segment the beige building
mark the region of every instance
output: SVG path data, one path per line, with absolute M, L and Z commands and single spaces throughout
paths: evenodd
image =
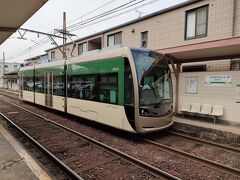
M 0 88 L 5 88 L 9 89 L 8 88 L 12 89 L 12 87 L 15 91 L 18 87 L 18 78 L 6 78 L 6 75 L 9 75 L 13 73 L 13 74 L 17 74 L 18 71 L 21 66 L 21 63 L 13 63 L 7 62 L 3 64 L 4 63 L 0 62 Z
M 35 64 L 40 64 L 48 62 L 47 54 L 42 54 L 44 55 L 41 55 L 29 58 L 24 60 L 24 64 L 25 66 Z
M 189 0 L 189 1 L 167 8 L 146 16 L 107 30 L 80 39 L 76 41 L 74 46 L 71 42 L 67 46 L 67 57 L 78 56 L 85 52 L 103 48 L 119 44 L 148 48 L 171 56 L 174 60 L 173 62 L 176 66 L 172 65 L 174 71 L 173 76 L 175 100 L 175 110 L 180 111 L 183 102 L 216 105 L 214 104 L 222 105 L 224 109 L 224 114 L 220 119 L 235 123 L 240 123 L 240 102 L 240 62 L 238 59 L 240 56 L 240 0 Z M 62 53 L 56 48 L 46 50 L 48 57 L 51 61 L 62 59 Z

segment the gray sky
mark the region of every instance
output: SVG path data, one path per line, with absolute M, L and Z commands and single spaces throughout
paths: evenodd
M 67 26 L 70 26 L 102 13 L 110 10 L 116 7 L 126 3 L 130 2 L 130 0 L 88 0 L 49 0 L 46 4 L 25 23 L 22 27 L 23 28 L 31 29 L 44 32 L 52 33 L 54 29 L 61 28 L 62 24 L 63 12 L 65 11 L 67 15 Z M 112 27 L 137 18 L 140 16 L 144 16 L 148 14 L 185 1 L 187 0 L 146 0 L 137 5 L 105 17 L 101 19 L 110 18 L 101 22 L 96 21 L 91 26 L 91 22 L 87 27 L 78 28 L 81 26 L 78 26 L 77 30 L 71 31 L 69 32 L 78 35 L 75 39 L 83 37 Z M 2 59 L 2 52 L 5 52 L 6 62 L 23 62 L 24 59 L 43 54 L 46 53 L 43 51 L 49 48 L 54 47 L 49 40 L 43 41 L 48 38 L 41 35 L 38 38 L 36 34 L 28 33 L 24 36 L 27 40 L 16 39 L 19 37 L 18 33 L 15 33 L 0 46 L 0 59 Z M 101 6 L 109 2 L 109 4 L 87 15 L 84 15 Z M 135 3 L 141 1 L 137 0 Z M 63 41 L 59 41 L 60 44 Z M 128 10 L 131 12 L 126 12 Z

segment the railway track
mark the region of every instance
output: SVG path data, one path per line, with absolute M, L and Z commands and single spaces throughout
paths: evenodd
M 230 174 L 235 175 L 240 177 L 240 169 L 239 169 L 222 164 L 215 161 L 211 160 L 201 157 L 198 156 L 188 152 L 185 152 L 181 150 L 171 147 L 162 143 L 157 142 L 149 139 L 143 139 L 147 142 L 152 144 L 156 146 L 160 149 L 166 151 L 171 152 L 178 155 L 183 157 L 197 162 L 202 163 L 212 168 L 220 170 Z M 229 147 L 224 148 L 224 146 L 218 145 L 211 145 L 218 148 L 229 152 L 229 149 L 231 149 L 231 152 L 238 153 L 240 153 L 240 150 L 238 149 L 233 148 Z M 199 140 L 194 138 L 194 139 L 189 138 L 191 137 L 187 137 L 177 134 L 174 133 L 174 135 L 180 135 L 178 136 L 183 137 L 202 143 L 206 141 L 203 141 Z M 209 142 L 206 142 L 207 145 Z
M 189 141 L 200 143 L 205 145 L 208 146 L 219 149 L 220 150 L 222 150 L 230 152 L 240 153 L 240 148 L 237 148 L 226 145 L 224 145 L 212 142 L 197 138 L 192 137 L 187 135 L 182 135 L 184 134 L 177 133 L 170 131 L 167 132 L 173 135 L 178 136 L 187 140 L 191 140 Z
M 166 131 L 170 134 L 181 137 L 185 139 L 200 143 L 207 145 L 211 147 L 212 147 L 226 151 L 240 153 L 240 148 L 238 148 L 224 144 L 221 144 L 209 141 L 202 139 L 196 138 L 186 135 L 170 131 Z M 9 95 L 9 94 L 4 93 L 4 96 L 6 96 L 13 99 L 18 99 L 18 95 L 14 93 L 14 94 Z M 0 90 L 1 94 L 3 91 Z
M 152 153 L 152 151 L 164 151 L 168 153 L 166 154 L 172 154 L 171 157 L 181 157 L 186 160 L 185 166 L 188 166 L 187 161 L 195 162 L 203 165 L 206 166 L 211 169 L 214 169 L 220 172 L 231 175 L 233 175 L 229 177 L 235 179 L 240 179 L 239 174 L 239 169 L 226 166 L 223 164 L 197 156 L 196 157 L 190 153 L 186 152 L 182 152 L 177 148 L 174 152 L 174 148 L 170 147 L 170 146 L 163 143 L 155 142 L 151 143 L 154 140 L 148 139 L 150 141 L 144 141 L 150 145 L 146 145 L 146 147 L 152 145 L 156 148 L 152 148 L 150 153 Z M 205 146 L 209 146 L 220 150 L 225 151 L 232 153 L 238 153 L 239 155 L 239 149 L 230 147 L 227 147 L 213 143 L 206 141 L 206 142 L 202 140 L 201 141 L 204 145 Z M 190 141 L 190 140 L 196 143 L 201 143 L 198 139 L 181 135 L 182 138 L 183 138 L 185 142 L 186 140 Z M 191 177 L 191 175 L 183 176 L 173 173 L 175 177 L 180 177 L 184 179 L 186 178 L 191 179 L 198 177 L 199 176 L 195 176 Z M 166 170 L 165 167 L 170 165 L 167 162 L 165 166 L 163 166 L 158 167 L 154 163 L 155 168 L 160 169 Z M 135 151 L 139 151 L 137 149 L 138 146 L 140 147 L 144 145 L 135 144 L 136 147 L 132 147 L 132 149 L 136 149 Z M 126 152 L 129 154 L 128 150 L 123 148 L 123 149 L 115 147 L 116 148 L 121 151 Z M 143 144 L 143 139 L 139 139 L 135 140 L 138 141 Z M 171 134 L 179 137 L 180 135 L 180 134 L 173 133 Z M 153 164 L 148 162 L 144 159 L 141 160 L 147 163 L 146 164 Z M 140 152 L 140 155 L 138 155 L 137 159 L 142 159 L 138 157 L 142 156 Z M 159 147 L 158 143 L 163 145 L 163 147 Z M 171 169 L 169 170 L 168 168 L 167 172 L 170 172 L 171 175 Z M 131 146 L 131 142 L 127 142 L 130 146 Z M 227 174 L 224 178 L 229 178 Z M 107 142 L 101 141 L 105 144 L 107 144 Z M 171 136 L 170 135 L 169 131 L 167 136 Z M 16 97 L 9 96 L 14 99 Z M 154 157 L 154 153 L 150 155 Z M 145 150 L 145 147 L 141 148 Z M 178 167 L 177 163 L 178 163 L 176 160 L 176 164 Z M 148 153 L 146 150 L 146 154 Z M 147 159 L 147 155 L 143 155 L 146 156 Z M 172 161 L 171 159 L 168 161 Z M 238 157 L 240 156 L 235 157 L 238 158 Z M 184 174 L 186 173 L 185 171 Z
M 63 137 L 69 137 L 76 136 L 82 140 L 81 144 L 77 144 L 81 147 L 89 146 L 92 145 L 96 147 L 94 151 L 102 151 L 100 154 L 107 152 L 107 156 L 111 156 L 111 158 L 105 162 L 106 164 L 113 163 L 113 161 L 121 161 L 122 164 L 129 164 L 123 168 L 127 172 L 131 174 L 132 173 L 136 175 L 142 174 L 148 178 L 176 179 L 180 179 L 151 165 L 139 160 L 120 151 L 102 143 L 84 135 L 67 127 L 53 121 L 47 118 L 30 111 L 11 102 L 7 102 L 6 100 L 1 100 L 20 110 L 27 112 L 24 116 L 30 117 L 29 116 L 31 113 L 31 124 L 23 121 L 19 121 L 19 113 L 11 113 L 11 116 L 17 116 L 18 121 L 17 123 L 3 115 L 10 124 L 16 128 L 28 138 L 35 145 L 45 153 L 59 165 L 68 175 L 74 179 L 81 179 L 82 177 L 80 176 L 82 172 L 77 170 L 72 167 L 67 166 L 63 161 L 68 162 L 74 160 L 78 160 L 80 157 L 70 157 L 70 159 L 61 160 L 55 155 L 57 151 L 55 153 L 51 153 L 54 152 L 53 148 L 49 151 L 46 147 L 46 142 L 39 137 L 39 134 L 43 134 L 38 131 L 39 121 L 41 119 L 41 126 L 46 128 L 52 125 L 50 129 L 50 134 L 45 135 L 45 138 L 51 136 L 51 132 L 58 133 L 55 135 L 56 137 L 60 136 L 63 138 L 59 133 L 64 133 L 58 129 L 64 130 L 65 136 Z M 92 164 L 87 166 L 93 166 L 91 169 L 95 169 L 94 164 L 98 164 L 96 157 L 96 161 L 92 161 Z M 65 138 L 64 140 L 62 139 L 59 143 L 68 141 L 72 141 Z M 51 143 L 47 143 L 50 147 L 54 145 L 55 142 L 51 141 Z M 83 178 L 89 178 L 86 174 Z M 80 139 L 75 140 L 77 141 L 73 141 L 74 144 Z M 124 174 L 124 170 L 121 170 L 123 174 Z M 117 172 L 112 173 L 117 175 Z M 34 116 L 38 118 L 35 120 Z M 44 126 L 43 120 L 46 124 Z M 131 172 L 131 168 L 134 172 Z M 104 174 L 102 171 L 100 174 Z M 36 142 L 41 141 L 42 143 Z M 26 121 L 26 117 L 24 120 Z M 27 129 L 26 131 L 23 129 Z M 78 173 L 74 172 L 78 171 Z M 29 131 L 30 133 L 26 132 Z
M 12 121 L 7 117 L 4 114 L 0 113 L 0 117 L 1 115 L 7 122 L 8 123 L 18 131 L 30 141 L 35 147 L 46 155 L 47 155 L 47 157 L 53 161 L 59 168 L 73 179 L 75 179 L 84 180 L 78 175 L 71 169 L 67 166 L 55 156 L 43 146 L 39 143 L 32 137 L 28 134 L 21 128 Z

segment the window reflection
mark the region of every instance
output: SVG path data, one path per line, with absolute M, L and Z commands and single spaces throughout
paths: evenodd
M 70 91 L 69 92 L 69 97 L 83 99 L 91 100 L 95 100 L 96 97 L 95 92 L 95 81 L 96 83 L 95 77 L 94 75 L 90 75 L 88 76 L 73 76 L 72 75 L 71 80 L 68 85 Z
M 27 91 L 34 91 L 34 84 L 33 77 L 23 77 L 23 89 Z

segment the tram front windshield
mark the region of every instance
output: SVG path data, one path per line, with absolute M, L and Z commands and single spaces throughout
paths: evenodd
M 152 51 L 132 50 L 133 56 L 135 63 L 137 73 L 139 88 L 139 93 L 140 115 L 145 116 L 163 116 L 169 113 L 172 107 L 173 99 L 172 88 L 172 84 L 171 79 L 170 70 L 168 66 L 168 62 L 166 57 L 158 53 Z

